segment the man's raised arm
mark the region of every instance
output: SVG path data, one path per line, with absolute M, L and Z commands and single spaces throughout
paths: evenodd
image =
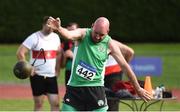
M 49 18 L 47 23 L 49 27 L 50 27 L 54 30 L 56 31 L 63 37 L 70 40 L 78 40 L 84 37 L 86 30 L 85 28 L 80 28 L 70 31 L 65 28 L 61 26 L 61 22 L 59 18 L 53 19 L 55 18 L 51 17 Z

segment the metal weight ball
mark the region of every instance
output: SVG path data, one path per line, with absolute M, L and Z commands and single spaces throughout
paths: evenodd
M 16 77 L 20 79 L 24 79 L 28 78 L 31 74 L 32 68 L 31 64 L 26 61 L 19 61 L 14 65 L 13 72 Z

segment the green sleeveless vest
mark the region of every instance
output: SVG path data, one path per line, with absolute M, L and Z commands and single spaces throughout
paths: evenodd
M 102 41 L 98 43 L 94 43 L 91 38 L 91 35 L 92 29 L 87 29 L 85 37 L 81 40 L 80 39 L 78 47 L 75 47 L 74 52 L 74 56 L 72 66 L 72 70 L 70 79 L 67 85 L 79 87 L 86 86 L 104 86 L 104 77 L 105 67 L 105 63 L 108 57 L 107 51 L 108 49 L 108 43 L 111 37 L 107 35 L 106 35 Z

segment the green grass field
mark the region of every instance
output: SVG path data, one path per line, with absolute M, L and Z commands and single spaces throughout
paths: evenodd
M 15 111 L 13 110 L 18 111 L 32 111 L 33 109 L 33 100 L 0 100 L 0 111 Z M 162 110 L 165 111 L 176 111 L 180 110 L 180 103 L 175 101 L 170 101 L 168 102 L 164 102 L 164 104 Z M 155 104 L 157 105 L 153 105 L 147 110 L 155 111 L 159 111 L 160 105 L 160 103 Z M 119 108 L 122 111 L 132 111 L 125 105 L 120 103 Z M 49 105 L 46 99 L 45 101 L 43 110 L 47 111 L 51 110 L 50 109 Z M 128 102 L 128 101 L 126 102 L 130 104 L 132 102 Z M 138 102 L 139 104 L 143 102 Z
M 21 84 L 29 82 L 29 80 L 28 79 L 22 80 L 17 79 L 13 74 L 13 67 L 17 61 L 16 56 L 16 51 L 18 47 L 18 45 L 0 45 L 0 63 L 1 61 L 0 68 L 0 83 L 17 83 Z M 64 70 L 61 70 L 62 72 L 61 78 L 59 78 L 59 82 L 60 84 L 64 84 L 64 80 L 60 80 L 60 79 L 64 79 L 64 74 L 63 76 Z
M 180 51 L 177 50 L 180 48 L 180 44 L 171 44 L 167 43 L 169 44 L 130 44 L 130 45 L 135 51 L 135 56 L 157 56 L 161 58 L 163 62 L 163 68 L 162 66 L 163 71 L 162 75 L 159 77 L 155 77 L 157 76 L 152 77 L 152 83 L 154 87 L 160 85 L 160 84 L 164 84 L 166 87 L 167 88 L 180 88 L 180 83 L 178 79 L 180 79 L 180 71 L 179 67 L 180 57 Z M 144 79 L 144 77 L 139 77 L 142 79 Z
M 152 77 L 152 84 L 154 87 L 160 85 L 160 84 L 164 84 L 166 88 L 172 89 L 173 88 L 179 88 L 180 90 L 180 84 L 179 79 L 180 81 L 180 74 L 179 76 L 180 71 L 179 67 L 180 57 L 180 51 L 178 51 L 180 48 L 180 44 L 127 44 L 130 46 L 135 50 L 135 56 L 158 56 L 162 58 L 163 62 L 163 74 L 159 77 Z M 29 83 L 29 79 L 24 80 L 20 80 L 16 78 L 13 74 L 12 69 L 14 65 L 16 62 L 16 56 L 15 56 L 18 45 L 0 45 L 0 63 L 1 61 L 0 68 L 0 84 L 5 83 L 22 84 Z M 0 111 L 11 110 L 17 110 L 15 111 L 24 110 L 32 110 L 33 105 L 33 101 L 31 100 L 0 100 Z M 165 102 L 163 110 L 180 110 L 180 103 L 175 101 L 171 102 Z M 64 71 L 62 70 L 60 77 L 59 76 L 58 81 L 60 85 L 64 84 Z M 120 105 L 120 110 L 124 110 L 128 111 L 128 108 L 124 105 Z M 160 105 L 156 105 L 151 108 L 153 110 L 158 110 L 159 106 Z M 45 110 L 49 110 L 49 106 L 46 101 L 45 104 Z M 144 77 L 138 77 L 138 79 L 144 80 Z

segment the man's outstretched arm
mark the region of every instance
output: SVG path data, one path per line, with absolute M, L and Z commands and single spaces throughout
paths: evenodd
M 135 75 L 130 66 L 127 62 L 123 56 L 122 52 L 120 50 L 116 50 L 120 48 L 119 47 L 113 40 L 110 40 L 109 45 L 109 47 L 111 54 L 116 60 L 121 67 L 125 74 L 126 74 L 133 85 L 137 93 L 143 100 L 147 101 L 151 99 L 152 99 L 152 97 L 149 92 L 148 92 L 142 88 L 140 86 Z

